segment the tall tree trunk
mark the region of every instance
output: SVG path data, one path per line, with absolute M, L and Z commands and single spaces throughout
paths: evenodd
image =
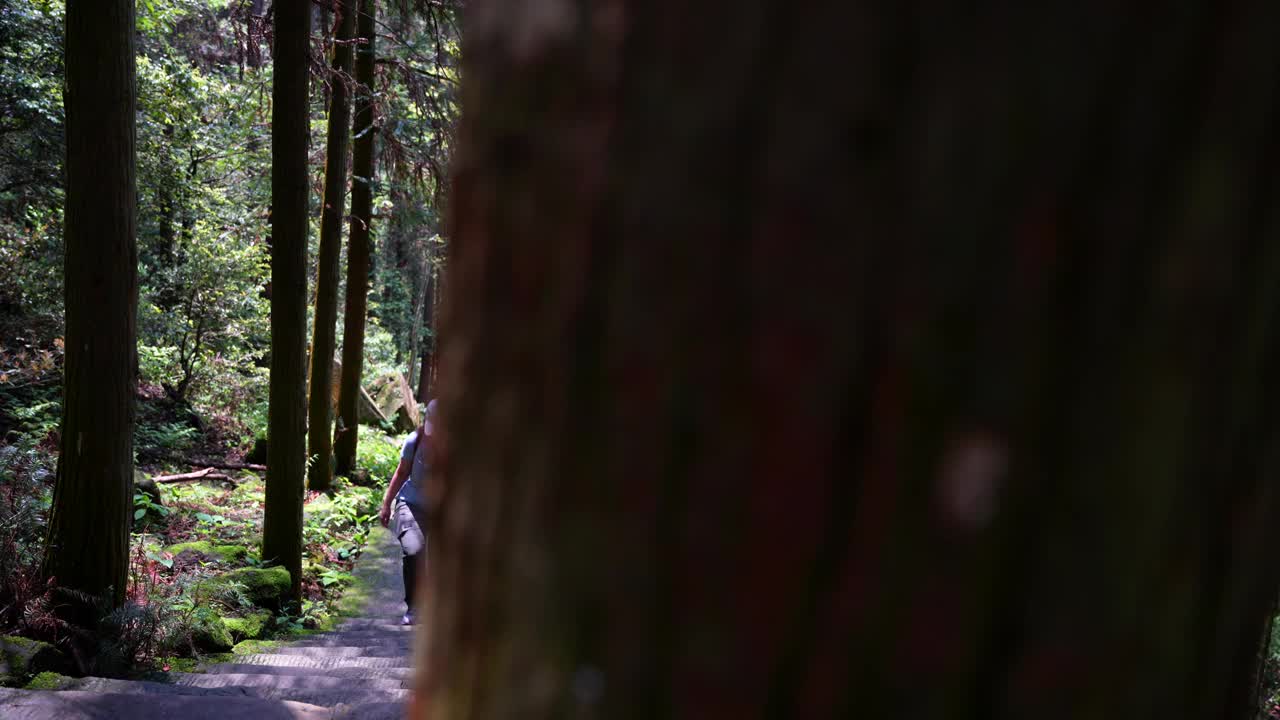
M 49 525 L 45 569 L 60 586 L 107 597 L 117 606 L 124 601 L 132 508 L 134 399 L 136 381 L 137 258 L 135 204 L 135 20 L 133 0 L 68 0 L 66 9 L 65 104 L 66 115 L 65 274 L 65 354 L 63 411 L 58 469 Z M 72 615 L 93 621 L 81 608 Z
M 420 402 L 427 403 L 431 397 L 431 371 L 436 343 L 436 337 L 433 313 L 435 304 L 436 292 L 435 272 L 430 260 L 428 260 L 427 269 L 427 287 L 424 294 L 423 313 L 423 322 L 424 326 L 430 334 L 430 339 L 424 343 L 421 359 L 417 392 L 417 398 Z
M 267 563 L 282 565 L 291 573 L 293 598 L 300 599 L 306 423 L 306 264 L 309 194 L 307 181 L 309 51 L 311 18 L 309 0 L 276 0 L 272 126 L 272 229 L 271 360 L 269 390 L 268 454 L 263 536 L 263 558 Z
M 355 0 L 338 3 L 336 11 L 340 13 L 336 47 L 334 52 L 332 90 L 329 111 L 325 182 L 318 261 L 315 311 L 311 358 L 308 430 L 308 454 L 311 460 L 308 472 L 309 487 L 316 492 L 331 488 L 334 469 L 331 436 L 333 425 L 333 374 L 342 222 L 344 218 L 347 192 L 347 153 L 351 128 L 351 114 L 348 84 L 353 62 L 351 41 L 355 34 Z
M 345 476 L 354 469 L 357 449 L 358 405 L 363 367 L 363 352 L 371 254 L 372 190 L 375 129 L 373 109 L 374 94 L 376 0 L 360 0 L 357 13 L 357 33 L 360 40 L 356 53 L 355 78 L 358 89 L 354 127 L 352 203 L 348 250 L 347 298 L 345 308 L 343 357 L 339 399 L 339 421 L 334 435 L 337 473 Z
M 443 419 L 437 466 L 445 493 L 432 527 L 426 653 L 414 712 L 432 720 L 503 718 L 1244 718 L 1259 632 L 1277 588 L 1280 521 L 1280 157 L 1280 3 L 1187 1 L 1153 14 L 1147 6 L 1069 2 L 907 5 L 863 0 L 549 3 L 519 13 L 497 0 L 472 0 L 468 28 L 440 385 Z
M 417 378 L 413 370 L 417 367 L 419 350 L 421 343 L 421 338 L 424 309 L 428 305 L 430 288 L 427 260 L 424 256 L 420 270 L 416 274 L 418 278 L 418 290 L 412 306 L 412 319 L 409 335 L 409 352 L 404 374 L 412 389 L 412 384 Z

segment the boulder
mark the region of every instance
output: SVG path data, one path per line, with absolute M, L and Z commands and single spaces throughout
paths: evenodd
M 232 583 L 240 583 L 244 588 L 245 594 L 254 605 L 274 610 L 279 609 L 282 603 L 289 595 L 291 588 L 291 577 L 289 571 L 281 567 L 254 568 L 248 567 L 234 570 L 216 576 L 210 579 L 211 589 Z
M 223 617 L 223 623 L 226 627 L 235 641 L 240 642 L 246 640 L 252 640 L 260 638 L 273 618 L 271 612 L 263 610 L 251 613 L 244 617 Z
M 389 422 L 389 420 L 381 411 L 378 407 L 376 402 L 366 389 L 362 387 L 360 390 L 357 411 L 358 422 L 381 427 L 383 423 Z
M 165 552 L 171 553 L 175 558 L 185 553 L 195 554 L 204 559 L 216 561 L 226 564 L 232 564 L 243 562 L 248 552 L 246 547 L 237 545 L 214 545 L 207 541 L 193 541 L 195 542 L 180 543 L 165 548 Z
M 29 677 L 46 671 L 62 673 L 69 673 L 74 669 L 64 654 L 51 644 L 16 636 L 0 636 L 0 678 L 7 678 L 11 681 L 19 679 L 24 680 Z
M 254 442 L 253 447 L 245 457 L 246 463 L 261 464 L 267 463 L 267 440 L 265 436 L 256 436 Z
M 376 426 L 380 426 L 390 419 L 380 411 L 378 405 L 368 391 L 361 386 L 357 400 L 357 422 Z M 342 365 L 340 360 L 334 360 L 331 394 L 331 401 L 335 418 L 337 418 L 339 401 L 341 389 L 341 379 Z
M 235 643 L 232 634 L 221 618 L 214 618 L 210 620 L 197 621 L 192 628 L 192 642 L 198 649 L 208 652 L 225 652 L 231 649 Z
M 29 681 L 24 687 L 24 689 L 31 690 L 61 690 L 66 688 L 75 682 L 74 678 L 54 672 L 49 671 L 45 671 L 38 674 Z
M 398 432 L 410 432 L 421 424 L 421 420 L 416 399 L 408 382 L 402 373 L 397 373 L 382 379 L 378 384 L 375 399 L 379 410 L 394 426 Z

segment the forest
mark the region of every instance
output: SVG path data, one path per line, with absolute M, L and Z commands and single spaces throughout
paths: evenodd
M 440 217 L 458 102 L 458 9 L 447 3 L 363 2 L 358 23 L 355 1 L 311 3 L 311 31 L 297 70 L 306 72 L 294 111 L 307 139 L 300 186 L 306 193 L 302 240 L 307 350 L 324 368 L 313 379 L 307 367 L 292 378 L 311 406 L 313 434 L 307 462 L 305 513 L 291 529 L 302 548 L 284 576 L 272 575 L 262 551 L 272 343 L 272 254 L 273 3 L 256 0 L 154 0 L 138 2 L 132 28 L 105 38 L 102 13 L 86 19 L 102 43 L 131 36 L 133 100 L 125 122 L 136 143 L 130 177 L 113 177 L 104 158 L 111 140 L 100 108 L 83 111 L 79 134 L 64 89 L 74 83 L 75 62 L 88 63 L 81 82 L 102 83 L 91 39 L 78 54 L 67 2 L 18 0 L 0 5 L 0 252 L 4 269 L 0 300 L 0 632 L 57 646 L 59 660 L 47 668 L 83 674 L 125 676 L 231 651 L 233 645 L 329 625 L 342 615 L 353 563 L 376 524 L 381 491 L 397 464 L 400 438 L 417 424 L 434 376 L 434 309 L 446 249 Z M 131 416 L 126 455 L 99 452 L 90 463 L 112 462 L 133 487 L 113 508 L 98 467 L 58 467 L 69 424 L 103 421 L 94 411 L 80 410 L 64 368 L 75 322 L 103 328 L 116 365 L 97 354 L 82 368 L 86 403 L 121 370 L 130 376 L 114 421 Z M 136 188 L 127 267 L 111 257 L 113 283 L 136 273 L 128 307 L 79 288 L 105 259 L 90 249 L 72 268 L 74 222 L 88 243 L 106 245 L 108 219 L 126 217 L 118 204 L 128 181 Z M 110 548 L 93 519 L 116 510 L 121 543 Z M 86 161 L 82 216 L 73 218 L 74 160 Z M 3 665 L 5 682 L 22 685 L 42 668 Z M 54 492 L 58 473 L 83 478 L 75 490 Z M 64 606 L 78 599 L 91 611 L 69 614 Z M 75 550 L 51 551 L 55 541 Z
M 1047 0 L 1032 4 L 848 0 L 0 0 L 0 566 L 0 712 L 29 720 L 169 717 L 657 720 L 827 718 L 1280 720 L 1280 481 L 1280 3 L 1183 0 L 1163 6 Z

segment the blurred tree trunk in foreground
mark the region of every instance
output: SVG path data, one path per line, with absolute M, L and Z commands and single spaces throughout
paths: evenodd
M 65 321 L 65 378 L 60 456 L 49 524 L 45 569 L 61 586 L 109 598 L 115 606 L 124 602 L 127 578 L 129 535 L 132 519 L 134 397 L 136 386 L 136 327 L 137 283 L 135 113 L 135 20 L 133 0 L 69 0 L 66 11 L 66 87 Z M 76 617 L 80 624 L 97 618 Z
M 301 602 L 302 523 L 306 450 L 306 310 L 309 189 L 307 183 L 309 48 L 312 15 L 309 0 L 278 0 L 275 4 L 273 63 L 272 166 L 271 343 L 269 395 L 268 466 L 265 491 L 262 554 L 264 561 L 290 570 L 293 600 Z
M 1186 1 L 1162 8 L 1092 3 L 655 2 L 509 4 L 472 0 L 440 373 L 443 499 L 432 532 L 425 666 L 413 712 L 433 720 L 496 718 L 1246 718 L 1257 642 L 1277 584 L 1280 531 L 1280 284 L 1279 3 Z

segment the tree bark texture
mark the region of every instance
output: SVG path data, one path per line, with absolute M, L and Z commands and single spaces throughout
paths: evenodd
M 358 411 L 364 358 L 363 354 L 371 257 L 372 183 L 374 172 L 374 140 L 376 136 L 373 102 L 375 61 L 376 0 L 359 0 L 357 12 L 357 34 L 360 40 L 356 50 L 355 73 L 357 92 L 354 125 L 352 204 L 348 243 L 348 267 L 344 327 L 344 340 L 338 410 L 340 420 L 335 431 L 336 472 L 340 475 L 348 475 L 356 466 Z
M 291 573 L 293 599 L 300 599 L 306 424 L 306 264 L 309 192 L 307 183 L 309 48 L 312 11 L 308 0 L 277 0 L 275 6 L 274 80 L 272 118 L 272 231 L 271 362 L 269 388 L 268 450 L 263 533 L 263 559 L 269 563 L 281 565 Z
M 337 38 L 334 53 L 329 111 L 323 211 L 321 221 L 313 337 L 312 341 L 308 425 L 308 485 L 311 490 L 322 491 L 331 488 L 334 468 L 332 442 L 333 414 L 332 394 L 333 362 L 335 352 L 340 250 L 347 191 L 347 158 L 351 128 L 351 110 L 348 86 L 353 64 L 351 40 L 355 37 L 355 0 L 336 4 L 335 12 L 339 13 Z
M 60 586 L 110 598 L 116 606 L 124 601 L 132 509 L 134 398 L 136 383 L 136 331 L 137 275 L 135 172 L 135 18 L 133 0 L 69 0 L 66 9 L 66 68 L 65 322 L 65 365 L 61 450 L 48 532 L 46 570 Z
M 507 718 L 1244 718 L 1259 632 L 1277 588 L 1280 472 L 1280 87 L 1280 3 L 1185 1 L 1161 9 L 1093 2 L 976 5 L 956 2 L 550 2 L 523 5 L 469 2 L 439 389 L 443 419 L 437 466 L 445 494 L 433 523 L 423 667 L 413 713 L 432 720 Z
M 411 390 L 415 381 L 419 379 L 414 371 L 417 368 L 425 310 L 430 300 L 429 259 L 424 255 L 416 276 L 416 296 L 411 306 L 412 314 L 409 336 L 409 353 L 404 374 Z
M 430 334 L 430 338 L 424 343 L 420 361 L 417 395 L 418 402 L 427 403 L 431 398 L 432 370 L 436 344 L 434 312 L 437 293 L 436 282 L 436 273 L 430 260 L 426 269 L 427 278 L 427 288 L 424 295 L 423 312 L 423 325 Z

